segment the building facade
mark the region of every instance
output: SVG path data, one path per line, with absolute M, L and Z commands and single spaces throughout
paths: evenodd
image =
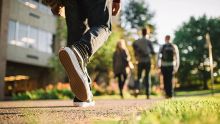
M 0 27 L 1 31 L 0 38 L 0 92 L 0 98 L 3 99 L 9 97 L 14 93 L 40 88 L 50 83 L 49 72 L 51 67 L 49 63 L 51 57 L 53 56 L 54 52 L 53 48 L 54 44 L 54 38 L 56 31 L 56 22 L 57 20 L 55 16 L 53 16 L 49 8 L 43 4 L 41 0 L 1 0 L 0 5 Z

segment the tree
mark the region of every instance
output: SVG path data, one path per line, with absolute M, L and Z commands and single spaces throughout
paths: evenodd
M 58 53 L 59 50 L 61 46 L 62 42 L 64 42 L 63 45 L 64 45 L 67 38 L 67 28 L 65 19 L 61 17 L 58 17 L 57 20 L 57 31 L 55 35 L 56 36 L 55 38 L 55 42 L 53 44 L 53 49 L 54 53 Z M 59 60 L 58 55 L 53 55 L 49 61 L 49 65 L 53 68 L 49 69 L 52 71 L 50 71 L 51 77 L 53 81 L 54 82 L 63 81 L 65 77 L 66 76 L 65 71 Z
M 126 23 L 125 24 L 125 27 L 135 28 L 137 28 L 135 29 L 144 27 L 148 25 L 150 20 L 153 18 L 154 14 L 154 13 L 149 10 L 149 7 L 144 0 L 129 0 L 128 4 L 126 4 L 124 11 L 122 13 L 122 22 Z
M 191 85 L 191 83 L 198 83 L 195 81 L 203 82 L 203 89 L 207 89 L 208 87 L 208 80 L 210 77 L 209 71 L 210 71 L 208 59 L 208 50 L 205 37 L 206 33 L 209 33 L 210 35 L 213 48 L 213 54 L 215 65 L 218 67 L 214 69 L 216 69 L 220 67 L 219 62 L 220 64 L 220 51 L 218 50 L 220 47 L 220 20 L 217 18 L 209 18 L 205 15 L 197 19 L 195 17 L 191 17 L 189 21 L 183 24 L 175 33 L 174 43 L 178 46 L 180 52 L 181 62 L 179 71 L 178 76 L 180 80 L 183 84 L 186 84 Z
M 134 41 L 136 36 L 141 34 L 140 28 L 141 29 L 145 27 L 146 29 L 147 27 L 148 35 L 151 41 L 157 45 L 156 31 L 156 27 L 151 21 L 155 14 L 154 12 L 150 11 L 149 6 L 146 2 L 145 0 L 128 0 L 128 2 L 126 2 L 124 10 L 122 12 L 121 19 L 122 27 L 127 30 L 125 30 L 126 34 L 125 35 L 127 40 L 130 41 Z M 130 30 L 133 29 L 135 30 Z

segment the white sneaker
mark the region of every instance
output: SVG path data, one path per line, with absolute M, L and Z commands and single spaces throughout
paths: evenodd
M 91 100 L 85 101 L 86 102 L 81 101 L 75 97 L 73 101 L 73 106 L 78 107 L 90 107 L 95 106 L 95 101 Z
M 86 102 L 75 102 L 72 104 L 76 107 L 90 107 L 95 106 L 95 102 L 93 101 L 90 101 Z

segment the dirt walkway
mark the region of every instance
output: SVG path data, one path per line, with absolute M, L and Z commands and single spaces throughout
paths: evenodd
M 138 115 L 142 110 L 149 109 L 154 104 L 161 99 L 143 100 L 96 100 L 96 107 L 80 108 L 72 106 L 72 100 L 59 100 L 37 101 L 27 101 L 5 102 L 0 102 L 0 124 L 5 123 L 23 124 L 24 123 L 47 123 L 45 124 L 52 123 L 82 123 L 80 122 L 86 123 L 90 123 L 95 121 L 104 120 L 122 120 L 130 118 L 133 115 Z

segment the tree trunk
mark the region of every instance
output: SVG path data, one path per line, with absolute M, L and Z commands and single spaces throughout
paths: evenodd
M 206 90 L 208 89 L 208 82 L 206 77 L 206 73 L 204 69 L 202 72 L 203 80 L 203 89 Z M 205 67 L 204 68 L 205 70 Z
M 203 82 L 203 89 L 206 90 L 208 89 L 208 84 L 206 79 L 204 79 Z

